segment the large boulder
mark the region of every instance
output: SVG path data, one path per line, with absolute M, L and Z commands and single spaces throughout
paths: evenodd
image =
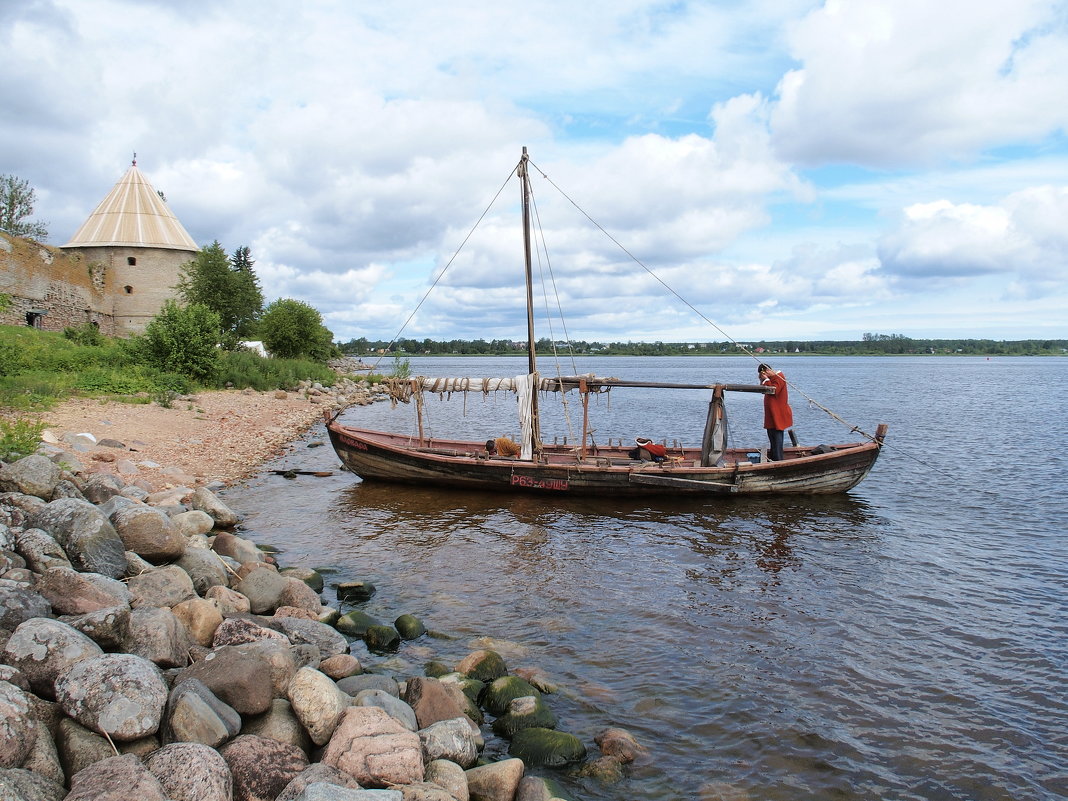
M 125 486 L 124 482 L 115 475 L 108 473 L 94 473 L 87 479 L 83 494 L 88 501 L 94 504 L 103 504 L 113 497 L 120 495 Z
M 131 611 L 127 636 L 123 644 L 123 651 L 145 658 L 162 668 L 183 667 L 189 663 L 189 651 L 194 642 L 188 630 L 170 609 L 163 607 L 140 607 Z
M 420 730 L 418 734 L 423 747 L 424 756 L 429 761 L 444 759 L 454 762 L 465 769 L 473 766 L 478 758 L 479 744 L 479 737 L 466 718 L 456 718 L 451 720 L 440 721 Z
M 33 771 L 24 769 L 1 769 L 0 774 L 0 799 L 7 801 L 61 801 L 66 795 L 66 790 L 63 785 Z
M 55 698 L 55 684 L 58 678 L 67 673 L 80 661 L 99 656 L 103 653 L 102 649 L 88 637 L 66 623 L 46 618 L 33 618 L 18 625 L 3 648 L 3 660 L 20 671 L 28 680 L 34 692 L 44 698 Z
M 198 594 L 205 597 L 209 589 L 216 586 L 227 587 L 229 579 L 229 575 L 225 565 L 215 551 L 193 548 L 187 548 L 175 563 L 188 573 Z
M 231 529 L 240 522 L 240 517 L 208 489 L 202 487 L 195 490 L 189 504 L 192 509 L 204 512 L 213 519 L 216 527 L 224 529 Z
M 443 788 L 457 801 L 469 801 L 469 792 L 467 778 L 463 768 L 454 762 L 443 759 L 433 759 L 427 765 L 424 777 L 425 781 L 432 783 Z
M 292 706 L 287 699 L 277 698 L 272 700 L 270 708 L 264 713 L 246 718 L 243 722 L 241 732 L 245 734 L 256 735 L 298 747 L 305 753 L 309 753 L 312 747 L 308 734 L 293 711 Z
M 266 640 L 275 640 L 287 645 L 291 643 L 285 634 L 263 625 L 258 622 L 262 618 L 232 617 L 223 620 L 214 633 L 212 643 L 213 647 L 232 646 Z
M 470 796 L 473 801 L 513 801 L 525 771 L 523 759 L 512 758 L 469 769 L 466 774 Z
M 418 735 L 406 729 L 378 707 L 349 707 L 344 713 L 340 722 L 323 753 L 321 761 L 355 777 L 363 787 L 386 787 L 393 784 L 410 784 L 422 781 L 424 768 L 421 744 Z
M 66 796 L 65 801 L 128 801 L 133 798 L 142 801 L 168 801 L 166 793 L 158 780 L 136 755 L 130 754 L 112 757 L 93 763 L 71 778 L 71 792 Z
M 280 574 L 285 583 L 279 598 L 279 606 L 287 606 L 305 610 L 317 616 L 322 608 L 322 601 L 318 593 L 302 580 L 291 576 Z
M 352 706 L 375 706 L 383 709 L 406 728 L 411 731 L 418 731 L 419 727 L 414 710 L 404 701 L 380 689 L 369 689 L 358 692 L 352 700 Z
M 315 744 L 321 746 L 328 742 L 345 710 L 351 705 L 352 698 L 338 688 L 334 681 L 324 674 L 311 668 L 300 668 L 293 677 L 288 688 L 288 695 L 293 710 Z
M 390 676 L 376 673 L 362 673 L 338 680 L 338 686 L 349 695 L 354 696 L 365 690 L 372 689 L 378 689 L 400 698 L 400 687 L 396 679 Z
M 289 683 L 298 669 L 307 665 L 298 659 L 299 649 L 288 644 L 271 639 L 233 646 L 232 650 L 239 656 L 258 659 L 267 663 L 270 670 L 270 681 L 271 689 L 275 697 L 283 697 L 287 695 Z
M 210 587 L 202 596 L 215 604 L 224 617 L 232 615 L 248 614 L 250 610 L 249 599 L 226 586 L 220 585 Z
M 291 566 L 279 569 L 280 575 L 299 579 L 312 589 L 316 594 L 321 593 L 324 588 L 324 580 L 322 574 L 311 568 L 299 566 Z
M 0 579 L 0 629 L 12 630 L 31 618 L 51 617 L 52 613 L 52 607 L 48 600 L 39 593 L 13 581 L 5 579 Z
M 536 696 L 541 695 L 532 685 L 517 676 L 504 676 L 490 682 L 484 689 L 480 701 L 484 709 L 492 715 L 497 716 L 503 715 L 507 711 L 512 700 L 525 696 Z
M 114 750 L 106 738 L 88 729 L 70 718 L 62 716 L 56 727 L 55 744 L 64 773 L 68 777 L 72 777 L 89 765 L 114 755 Z
M 456 671 L 465 675 L 483 682 L 490 682 L 508 674 L 506 664 L 502 656 L 495 651 L 483 649 L 473 652 L 465 657 L 456 667 Z
M 594 737 L 594 741 L 598 746 L 604 756 L 616 759 L 622 763 L 631 763 L 647 754 L 647 749 L 637 741 L 635 737 L 627 730 L 615 727 L 609 727 Z
M 30 717 L 30 702 L 25 692 L 16 686 L 5 681 L 0 681 L 0 768 L 20 768 L 31 752 L 36 738 L 38 725 L 37 721 Z
M 17 492 L 37 497 L 47 501 L 51 500 L 56 486 L 62 480 L 62 469 L 45 456 L 33 454 L 10 464 L 0 463 L 0 492 Z
M 103 654 L 78 661 L 65 675 L 57 679 L 55 688 L 57 700 L 64 712 L 88 728 L 105 733 L 115 740 L 130 741 L 158 731 L 168 694 L 161 672 L 151 661 L 129 654 Z
M 211 647 L 214 639 L 215 633 L 223 621 L 223 617 L 215 604 L 205 599 L 197 597 L 184 601 L 174 606 L 171 610 L 175 616 L 183 625 L 196 643 L 205 647 Z
M 521 758 L 525 764 L 532 766 L 560 767 L 570 763 L 583 760 L 587 754 L 583 742 L 573 735 L 546 728 L 533 727 L 520 730 L 514 735 L 508 751 L 511 756 Z
M 275 571 L 266 567 L 252 569 L 239 583 L 234 585 L 233 589 L 249 598 L 251 611 L 256 614 L 261 614 L 273 611 L 281 605 L 281 596 L 290 580 L 280 575 Z
M 506 738 L 512 738 L 521 730 L 531 728 L 539 728 L 552 729 L 556 727 L 557 721 L 555 714 L 545 704 L 540 695 L 535 696 L 531 695 L 513 699 L 509 705 L 508 711 L 493 721 L 492 728 L 495 733 Z
M 213 748 L 194 742 L 179 742 L 167 745 L 145 758 L 145 765 L 160 783 L 171 801 L 232 801 L 232 776 L 228 765 L 221 755 Z
M 169 695 L 161 738 L 164 743 L 197 743 L 216 748 L 237 735 L 241 730 L 241 717 L 234 709 L 221 701 L 204 683 L 197 679 L 186 679 L 175 686 Z
M 439 680 L 426 677 L 413 677 L 406 683 L 403 699 L 414 710 L 420 729 L 437 722 L 457 718 L 466 718 L 465 713 L 452 695 Z
M 242 715 L 257 715 L 264 712 L 269 708 L 273 695 L 271 664 L 265 659 L 243 653 L 234 645 L 215 649 L 200 660 L 182 670 L 175 678 L 175 683 L 192 677 L 202 681 L 215 695 Z
M 192 580 L 186 572 L 176 565 L 170 565 L 145 572 L 130 578 L 128 584 L 132 597 L 131 606 L 135 608 L 148 606 L 155 607 L 170 607 L 197 596 Z
M 143 504 L 135 503 L 115 511 L 110 517 L 110 521 L 123 542 L 126 549 L 134 552 L 153 564 L 160 564 L 172 561 L 180 557 L 184 552 L 186 538 L 165 513 L 157 508 Z
M 361 790 L 359 783 L 352 777 L 330 766 L 319 763 L 314 763 L 309 766 L 290 782 L 277 797 L 274 801 L 306 801 L 305 791 L 311 784 L 323 784 L 338 788 Z M 338 795 L 331 795 L 331 801 L 343 801 L 344 796 Z
M 71 563 L 78 570 L 84 572 L 96 572 L 112 578 L 122 578 L 126 570 L 125 546 L 106 516 L 93 503 L 71 498 L 63 498 L 47 504 L 30 516 L 27 527 L 41 529 L 53 537 L 63 549 Z
M 334 656 L 347 654 L 349 650 L 349 642 L 342 634 L 332 627 L 314 620 L 310 620 L 293 617 L 273 617 L 266 620 L 266 624 L 286 635 L 291 642 L 297 645 L 304 644 L 314 645 L 318 650 L 322 659 L 326 659 Z
M 71 563 L 66 553 L 56 540 L 46 532 L 35 528 L 24 529 L 16 535 L 16 545 L 15 549 L 25 560 L 29 569 L 40 574 L 53 567 L 62 567 L 71 568 Z
M 309 764 L 307 757 L 300 749 L 277 741 L 253 735 L 241 735 L 219 749 L 233 776 L 233 801 L 273 801 Z
M 48 599 L 56 615 L 80 615 L 130 603 L 131 595 L 126 585 L 115 579 L 99 574 L 76 571 L 68 567 L 53 567 L 46 571 L 37 582 L 35 587 L 36 591 Z
M 131 608 L 124 604 L 79 615 L 65 615 L 59 619 L 89 637 L 103 649 L 109 651 L 119 650 L 129 635 L 131 615 Z
M 172 521 L 177 528 L 184 536 L 188 537 L 207 534 L 214 528 L 214 520 L 205 512 L 198 510 L 192 510 L 179 513 L 172 517 Z
M 263 552 L 259 550 L 253 542 L 247 539 L 228 532 L 220 532 L 215 537 L 212 543 L 212 550 L 224 557 L 228 557 L 241 564 L 263 562 L 265 561 Z

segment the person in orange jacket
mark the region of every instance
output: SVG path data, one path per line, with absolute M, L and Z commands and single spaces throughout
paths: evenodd
M 793 425 L 792 410 L 788 401 L 788 386 L 783 374 L 762 363 L 758 367 L 758 375 L 762 385 L 774 387 L 776 393 L 764 396 L 764 427 L 767 431 L 769 440 L 769 460 L 774 461 L 783 461 L 783 446 L 784 432 Z

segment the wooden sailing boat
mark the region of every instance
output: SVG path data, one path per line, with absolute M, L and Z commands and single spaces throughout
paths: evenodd
M 676 495 L 711 496 L 796 493 L 824 494 L 845 492 L 862 480 L 877 459 L 888 426 L 880 423 L 874 436 L 864 441 L 830 446 L 786 448 L 783 461 L 770 461 L 753 455 L 763 452 L 758 448 L 728 448 L 725 392 L 772 393 L 768 386 L 715 383 L 688 384 L 628 381 L 583 375 L 549 378 L 540 376 L 536 366 L 531 241 L 530 193 L 526 147 L 516 171 L 521 185 L 527 312 L 528 374 L 495 379 L 433 378 L 393 379 L 390 390 L 396 400 L 414 400 L 419 419 L 418 434 L 404 435 L 348 426 L 327 414 L 329 439 L 345 467 L 364 479 L 477 490 L 590 494 L 609 496 Z M 630 387 L 711 391 L 701 447 L 671 447 L 654 459 L 643 459 L 632 444 L 595 445 L 589 436 L 589 395 Z M 487 443 L 424 437 L 421 413 L 424 393 L 493 392 L 514 392 L 517 396 L 522 435 L 518 457 L 506 456 L 487 450 Z M 541 442 L 539 392 L 578 392 L 583 408 L 582 436 L 579 445 Z

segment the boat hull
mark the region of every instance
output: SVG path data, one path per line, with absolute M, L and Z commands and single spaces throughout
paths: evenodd
M 783 462 L 748 462 L 745 451 L 730 451 L 727 465 L 720 467 L 701 467 L 695 464 L 693 449 L 677 450 L 663 463 L 631 461 L 623 448 L 601 448 L 580 458 L 569 447 L 547 447 L 539 462 L 486 456 L 483 443 L 437 439 L 420 446 L 405 436 L 345 426 L 333 421 L 327 426 L 331 442 L 344 467 L 366 480 L 378 480 L 415 485 L 526 493 L 545 493 L 635 497 L 651 495 L 716 496 L 775 494 L 833 494 L 847 491 L 863 479 L 878 457 L 881 441 L 832 446 L 827 453 L 808 448 L 788 448 Z

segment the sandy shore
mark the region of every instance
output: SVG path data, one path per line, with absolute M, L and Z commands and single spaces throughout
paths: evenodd
M 126 478 L 138 477 L 159 485 L 171 482 L 176 468 L 199 485 L 220 481 L 229 484 L 251 475 L 267 459 L 275 455 L 322 416 L 325 405 L 313 403 L 302 394 L 288 393 L 283 399 L 270 392 L 232 391 L 205 392 L 175 401 L 170 409 L 154 404 L 133 404 L 97 399 L 73 398 L 41 415 L 51 435 L 45 441 L 58 440 L 61 447 L 69 447 L 62 441 L 65 434 L 91 433 L 97 440 L 117 440 L 126 448 L 97 447 L 85 452 L 72 452 L 88 469 L 111 472 L 126 472 Z M 137 472 L 129 475 L 130 462 Z

